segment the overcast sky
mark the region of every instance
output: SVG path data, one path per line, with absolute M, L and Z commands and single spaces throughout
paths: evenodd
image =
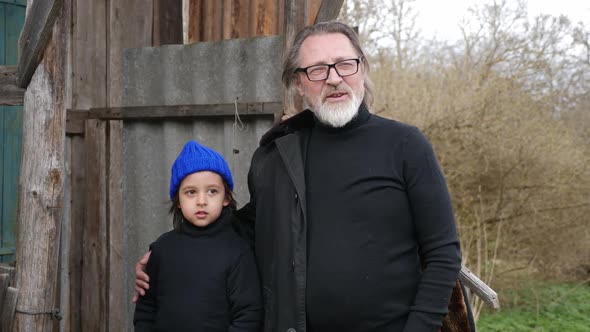
M 453 41 L 460 38 L 460 32 L 458 25 L 461 20 L 466 14 L 469 7 L 475 4 L 485 2 L 481 0 L 451 0 L 447 1 L 437 0 L 415 0 L 414 5 L 419 13 L 417 24 L 421 31 L 423 36 L 427 38 L 437 35 L 438 39 Z M 529 15 L 534 17 L 540 14 L 548 14 L 556 16 L 562 14 L 566 15 L 574 22 L 582 21 L 588 26 L 590 26 L 590 1 L 586 0 L 529 0 L 528 5 Z

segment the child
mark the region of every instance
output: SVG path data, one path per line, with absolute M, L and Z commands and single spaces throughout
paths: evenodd
M 173 216 L 174 230 L 164 234 L 150 246 L 152 251 L 147 267 L 147 272 L 150 278 L 150 289 L 137 301 L 134 318 L 135 331 L 259 331 L 262 312 L 261 294 L 258 275 L 253 253 L 247 244 L 234 232 L 230 223 L 232 211 L 236 205 L 232 195 L 233 181 L 228 165 L 221 155 L 209 148 L 189 140 L 172 166 L 169 195 L 172 201 L 170 212 Z

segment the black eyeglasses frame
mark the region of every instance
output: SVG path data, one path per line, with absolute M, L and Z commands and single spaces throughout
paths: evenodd
M 335 63 L 329 64 L 319 64 L 306 67 L 299 67 L 295 69 L 295 73 L 301 72 L 305 73 L 308 80 L 313 81 L 321 81 L 325 80 L 329 77 L 330 69 L 334 68 L 335 72 L 341 77 L 346 77 L 351 76 L 358 73 L 359 64 L 360 64 L 363 58 L 362 56 L 358 57 L 359 58 L 344 59 Z M 351 73 L 352 74 L 341 75 L 336 67 L 340 63 L 352 60 L 356 61 L 356 68 L 355 72 Z M 327 65 L 328 69 L 326 72 L 326 77 L 321 79 L 311 79 L 307 70 L 314 67 L 318 67 L 319 66 L 323 67 Z

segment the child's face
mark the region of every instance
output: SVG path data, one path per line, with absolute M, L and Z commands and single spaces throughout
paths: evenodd
M 216 173 L 208 171 L 202 171 L 190 174 L 184 178 L 179 187 L 179 206 L 186 220 L 190 221 L 194 225 L 200 227 L 206 226 L 216 221 L 220 215 L 223 207 L 227 206 L 230 202 L 226 199 L 226 195 L 222 178 Z

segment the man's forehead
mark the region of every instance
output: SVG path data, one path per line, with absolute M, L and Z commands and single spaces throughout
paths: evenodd
M 356 52 L 351 42 L 348 37 L 340 33 L 330 33 L 326 34 L 317 34 L 309 36 L 304 40 L 300 49 L 299 56 L 300 63 L 305 62 L 309 62 L 313 63 L 318 62 L 332 61 L 346 59 L 357 56 Z

